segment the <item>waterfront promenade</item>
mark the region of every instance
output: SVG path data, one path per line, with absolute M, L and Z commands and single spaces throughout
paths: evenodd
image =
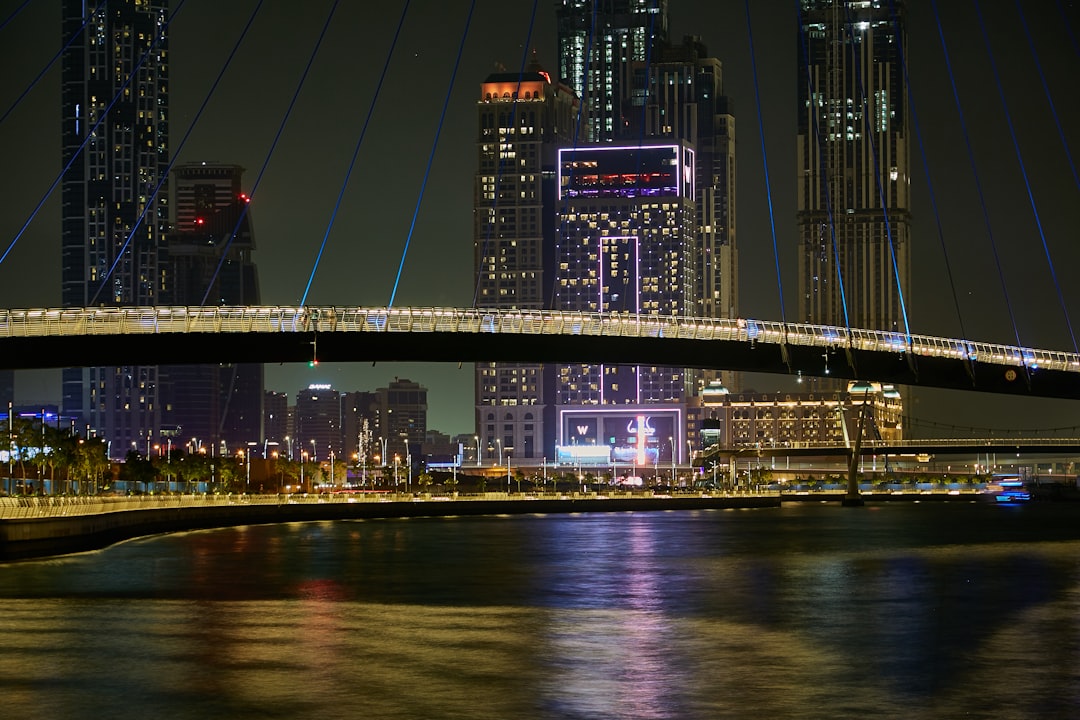
M 747 494 L 693 493 L 662 495 L 647 493 L 610 493 L 523 494 L 493 493 L 446 495 L 375 493 L 304 495 L 193 495 L 0 497 L 0 562 L 98 549 L 123 540 L 153 534 L 255 524 L 310 521 L 478 515 L 653 511 L 672 510 L 756 508 L 780 507 L 781 497 L 778 493 Z

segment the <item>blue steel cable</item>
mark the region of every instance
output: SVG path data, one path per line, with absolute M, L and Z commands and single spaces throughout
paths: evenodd
M 1037 53 L 1027 20 L 1022 10 L 1019 0 L 1016 0 L 1016 6 L 1032 56 L 1036 66 L 1044 92 L 1048 102 L 1063 149 L 1073 174 L 1075 183 L 1080 190 L 1080 179 L 1066 137 L 1041 64 Z
M 300 302 L 301 307 L 305 305 L 307 298 L 340 206 L 359 153 L 361 145 L 365 136 L 392 57 L 409 7 L 409 0 L 405 0 L 400 18 L 381 73 L 359 136 L 356 142 L 349 165 L 323 238 L 313 267 Z
M 807 80 L 811 105 L 811 119 L 815 143 L 817 145 L 820 159 L 820 169 L 825 196 L 830 238 L 840 295 L 845 327 L 850 329 L 850 320 L 842 269 L 840 261 L 836 232 L 835 218 L 829 180 L 826 175 L 827 171 L 825 155 L 826 144 L 823 140 L 818 120 L 819 111 L 816 107 L 814 85 L 810 66 L 809 53 L 802 30 L 803 20 L 801 5 L 801 0 L 795 0 L 799 27 L 799 36 L 800 46 L 807 69 Z
M 92 10 L 85 18 L 78 31 L 74 33 L 31 82 L 19 95 L 5 112 L 0 117 L 0 123 L 3 123 L 13 110 L 36 85 L 47 72 L 63 54 L 75 39 L 79 36 L 91 19 L 97 12 L 100 7 L 100 5 Z M 27 4 L 26 3 L 18 9 L 0 26 L 0 30 Z
M 516 115 L 521 84 L 533 32 L 538 4 L 538 0 L 534 0 L 525 44 L 519 69 L 517 87 L 512 103 L 509 127 L 516 129 Z M 495 219 L 499 196 L 499 188 L 501 183 L 503 166 L 501 159 L 501 152 L 496 152 L 496 173 L 491 211 L 491 218 Z M 481 263 L 485 255 L 489 242 L 492 222 L 485 225 L 484 239 L 481 245 L 479 256 Z M 482 274 L 479 267 L 474 288 L 472 307 L 476 308 Z M 498 139 L 495 145 L 498 146 Z
M 945 241 L 937 199 L 930 171 L 927 152 L 924 145 L 921 127 L 911 90 L 910 78 L 902 42 L 898 46 L 899 58 L 907 89 L 907 100 L 911 113 L 916 137 L 921 157 L 938 236 L 942 249 L 946 271 L 960 329 L 960 336 L 963 340 L 968 338 L 964 325 L 948 252 Z M 893 18 L 893 22 L 899 37 L 899 15 L 896 11 L 894 0 L 890 0 L 890 13 Z
M 0 257 L 0 265 L 4 262 L 17 242 L 22 236 L 68 170 L 94 135 L 98 127 L 103 123 L 109 112 L 123 94 L 149 55 L 154 49 L 175 17 L 182 9 L 187 0 L 180 0 L 178 6 L 162 25 L 161 31 L 151 44 L 134 65 L 131 72 L 117 91 L 93 126 L 88 130 L 84 139 L 49 187 L 46 192 Z
M 1078 45 L 1077 39 L 1073 31 L 1067 15 L 1062 5 L 1060 0 L 1054 0 L 1064 27 L 1069 38 L 1075 54 L 1080 57 L 1080 45 Z
M 959 97 L 954 74 L 937 6 L 936 0 L 930 0 L 933 10 L 948 74 L 963 133 L 969 160 L 980 201 L 984 222 L 991 247 L 1015 337 L 1017 346 L 1022 346 L 1012 304 L 1010 300 L 1002 266 L 993 235 L 979 173 L 977 169 L 965 118 Z
M 898 296 L 905 335 L 909 345 L 911 341 L 911 335 L 903 288 L 901 283 L 895 245 L 888 208 L 888 203 L 882 180 L 882 173 L 876 145 L 874 138 L 874 129 L 871 119 L 871 114 L 864 110 L 862 114 L 867 138 L 870 144 L 874 167 L 874 177 L 882 212 Z M 859 106 L 865 106 L 867 99 L 865 85 L 860 62 L 854 62 L 856 75 L 862 101 Z M 850 14 L 851 6 L 845 6 L 847 23 L 845 23 L 854 48 L 855 44 L 853 19 Z
M 1022 174 L 1033 215 L 1044 250 L 1051 276 L 1058 295 L 1059 301 L 1074 348 L 1079 354 L 1080 351 L 1063 295 L 1036 203 L 1020 147 L 997 65 L 992 49 L 980 5 L 979 0 L 974 0 L 976 13 L 998 92 L 1014 149 Z
M 30 0 L 24 0 L 24 2 L 5 18 L 1 24 L 0 22 L 0 30 L 2 30 L 29 4 Z
M 268 166 L 277 144 L 280 139 L 319 49 L 324 39 L 340 0 L 334 0 L 323 26 L 281 122 L 251 191 L 248 195 L 248 203 L 243 206 L 232 231 L 229 235 L 221 249 L 221 256 L 200 303 L 200 307 L 204 306 L 227 257 L 227 251 L 233 239 L 239 230 L 257 190 L 259 184 Z
M 472 0 L 459 46 L 458 52 L 451 76 L 438 125 L 436 131 L 418 198 L 397 271 L 388 306 L 392 308 L 396 294 L 421 205 L 441 132 L 463 52 L 476 2 L 476 0 Z
M 751 64 L 754 82 L 757 113 L 767 197 L 769 209 L 770 224 L 773 246 L 781 313 L 781 322 L 786 322 L 782 283 L 776 234 L 774 211 L 769 176 L 767 156 L 764 135 L 760 94 L 750 15 L 749 0 L 744 0 L 747 27 L 751 58 Z
M 265 0 L 259 0 L 224 64 L 180 141 L 172 153 L 172 157 L 154 190 L 144 205 L 143 209 L 133 226 L 123 245 L 117 253 L 115 258 L 107 273 L 103 277 L 89 304 L 95 305 L 100 294 L 119 263 L 151 207 L 154 200 L 166 182 L 172 169 L 198 121 L 232 61 L 262 5 Z

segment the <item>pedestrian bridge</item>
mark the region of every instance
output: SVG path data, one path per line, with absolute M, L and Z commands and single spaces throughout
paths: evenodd
M 211 307 L 119 307 L 0 310 L 0 368 L 47 368 L 76 366 L 242 362 L 437 362 L 610 363 L 720 369 L 847 379 L 1060 398 L 1080 398 L 1080 354 L 958 339 L 851 328 L 755 320 L 573 312 L 419 307 L 264 306 Z

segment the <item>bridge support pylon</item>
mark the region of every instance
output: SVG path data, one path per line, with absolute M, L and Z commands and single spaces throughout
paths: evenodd
M 859 491 L 858 474 L 858 469 L 861 452 L 861 441 L 864 427 L 865 411 L 869 391 L 865 389 L 863 400 L 860 409 L 855 438 L 849 463 L 848 474 L 847 491 L 841 502 L 843 507 L 859 507 L 865 504 Z

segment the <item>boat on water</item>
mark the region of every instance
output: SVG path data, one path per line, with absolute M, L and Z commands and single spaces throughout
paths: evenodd
M 995 501 L 1000 504 L 1012 504 L 1025 503 L 1031 500 L 1031 494 L 1026 488 L 1023 481 L 1019 478 L 1012 477 L 1008 478 L 1003 478 L 994 482 L 991 486 L 994 494 Z

